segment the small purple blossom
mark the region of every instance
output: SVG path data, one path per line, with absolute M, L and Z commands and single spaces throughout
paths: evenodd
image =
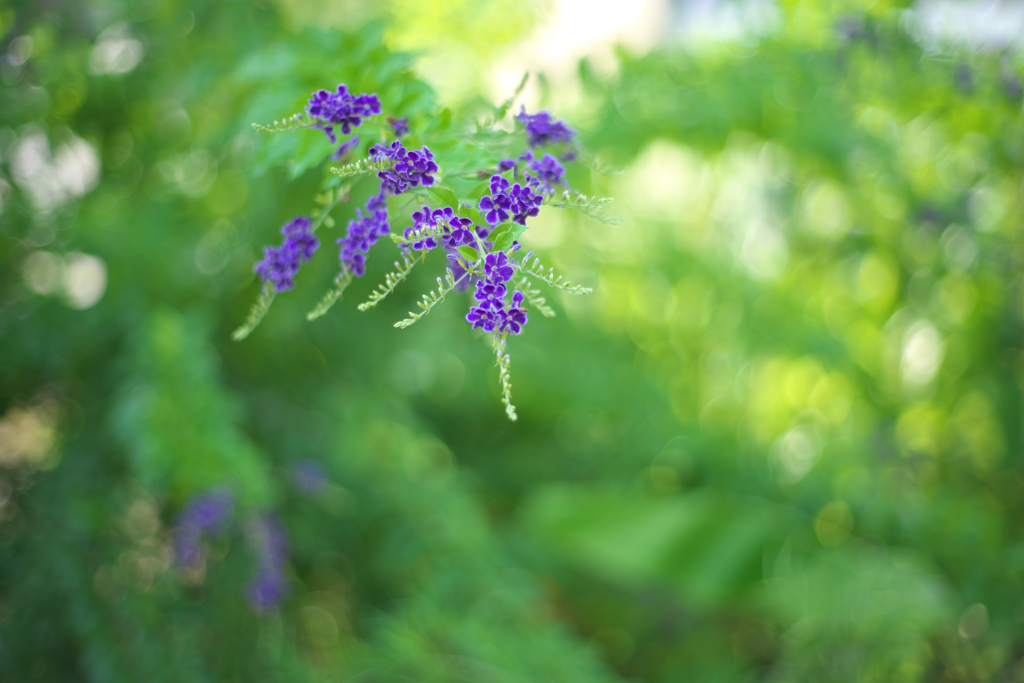
M 311 259 L 320 243 L 311 230 L 312 226 L 310 218 L 306 216 L 297 216 L 282 227 L 281 232 L 285 239 L 281 247 L 265 246 L 264 251 L 264 258 L 255 264 L 254 271 L 263 282 L 272 284 L 277 292 L 283 292 L 291 289 L 294 285 L 294 278 L 303 263 Z
M 507 310 L 503 310 L 499 312 L 500 320 L 498 327 L 498 331 L 502 333 L 510 332 L 517 335 L 521 332 L 522 328 L 528 321 L 527 313 L 523 305 L 525 296 L 519 291 L 516 291 L 512 297 L 512 307 Z
M 389 218 L 385 194 L 383 189 L 368 200 L 364 211 L 356 209 L 356 219 L 350 221 L 345 237 L 336 240 L 340 247 L 339 256 L 343 268 L 357 277 L 361 277 L 365 272 L 365 255 L 377 240 L 390 232 Z
M 289 477 L 294 487 L 304 494 L 315 495 L 324 489 L 327 484 L 327 475 L 322 465 L 312 460 L 298 460 L 292 464 L 289 470 Z
M 492 225 L 496 225 L 505 221 L 510 217 L 509 210 L 511 206 L 511 201 L 507 194 L 501 191 L 494 192 L 492 184 L 492 194 L 481 198 L 479 202 L 479 211 L 486 212 L 485 217 L 486 222 Z
M 475 241 L 472 229 L 472 222 L 469 218 L 455 217 L 450 221 L 451 233 L 445 243 L 450 248 L 456 248 L 459 246 L 471 245 Z
M 173 534 L 173 549 L 176 562 L 181 566 L 194 566 L 200 559 L 202 552 L 202 539 L 204 535 L 220 536 L 225 530 L 233 509 L 233 498 L 229 491 L 219 488 L 196 497 L 189 502 L 178 516 Z
M 337 139 L 334 128 L 339 126 L 343 135 L 350 135 L 353 129 L 361 125 L 363 118 L 382 113 L 381 105 L 376 94 L 352 95 L 345 84 L 339 84 L 334 91 L 320 90 L 312 94 L 307 105 L 307 114 L 314 120 L 313 128 L 323 130 L 333 145 Z
M 490 279 L 477 281 L 474 297 L 481 308 L 499 309 L 503 307 L 503 301 L 507 291 L 505 284 L 500 282 L 495 282 Z
M 246 591 L 247 599 L 254 610 L 262 612 L 272 609 L 277 606 L 287 593 L 289 588 L 285 570 L 290 551 L 290 545 L 286 529 L 275 515 L 264 515 L 253 522 L 250 528 L 250 538 L 256 558 L 257 572 Z
M 537 216 L 541 205 L 543 201 L 543 196 L 538 193 L 534 193 L 528 185 L 521 185 L 517 183 L 510 189 L 509 194 L 513 216 L 512 221 L 524 226 L 526 218 Z
M 569 143 L 577 133 L 560 121 L 553 119 L 548 112 L 542 111 L 534 115 L 527 115 L 523 107 L 520 113 L 515 118 L 524 124 L 529 139 L 528 143 L 530 147 L 536 147 L 560 143 Z
M 396 138 L 409 134 L 408 117 L 396 118 L 393 116 L 388 116 L 387 120 L 392 131 Z
M 342 143 L 331 157 L 331 161 L 339 161 L 352 149 L 360 142 L 360 137 L 357 135 Z
M 460 246 L 472 244 L 475 240 L 472 231 L 473 223 L 470 219 L 458 216 L 450 206 L 432 210 L 425 206 L 411 214 L 414 223 L 402 233 L 407 238 L 416 233 L 428 232 L 432 234 L 422 235 L 410 244 L 400 244 L 401 248 L 411 248 L 415 250 L 433 249 L 440 245 L 438 240 L 451 250 Z
M 489 308 L 479 307 L 471 307 L 465 319 L 471 324 L 473 329 L 482 329 L 488 332 L 494 332 L 499 322 L 497 313 Z
M 377 176 L 383 181 L 381 189 L 395 195 L 400 194 L 410 187 L 416 187 L 421 184 L 425 187 L 433 185 L 434 181 L 433 174 L 437 173 L 439 169 L 430 150 L 425 146 L 419 151 L 408 151 L 400 141 L 394 141 L 390 146 L 374 145 L 369 151 L 369 155 L 372 160 L 378 162 L 387 160 L 392 162 L 391 168 L 380 171 Z
M 510 281 L 514 274 L 514 270 L 511 264 L 512 263 L 507 254 L 503 252 L 487 254 L 484 263 L 484 268 L 486 276 L 495 283 L 501 283 Z
M 556 185 L 564 185 L 566 169 L 552 154 L 545 154 L 542 159 L 529 161 L 528 168 L 535 175 L 527 181 L 535 189 L 545 194 L 554 194 Z

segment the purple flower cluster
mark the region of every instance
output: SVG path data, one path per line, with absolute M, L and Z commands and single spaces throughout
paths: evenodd
M 540 159 L 536 159 L 531 151 L 527 151 L 516 159 L 506 159 L 499 162 L 498 167 L 498 173 L 513 170 L 513 178 L 518 178 L 520 164 L 525 162 L 528 170 L 534 174 L 524 173 L 523 182 L 537 192 L 548 195 L 555 194 L 555 185 L 565 185 L 565 168 L 552 154 L 546 154 Z
M 441 244 L 450 249 L 455 249 L 460 246 L 471 245 L 475 242 L 474 231 L 482 238 L 487 236 L 488 230 L 479 226 L 474 226 L 472 220 L 457 216 L 452 208 L 446 207 L 431 211 L 429 207 L 425 206 L 412 213 L 413 225 L 406 229 L 403 234 L 407 238 L 414 234 L 425 230 L 433 234 L 421 234 L 410 244 L 399 245 L 404 248 L 410 247 L 414 250 L 433 249 Z
M 514 274 L 513 261 L 505 252 L 487 254 L 484 263 L 484 278 L 477 281 L 474 295 L 477 305 L 471 307 L 466 318 L 475 330 L 479 328 L 496 335 L 510 332 L 518 335 L 528 320 L 524 304 L 524 295 L 516 290 L 511 297 L 511 306 L 506 308 L 507 283 L 511 280 Z
M 291 289 L 294 285 L 294 278 L 303 263 L 311 259 L 319 246 L 320 242 L 312 232 L 312 226 L 310 218 L 306 216 L 298 216 L 281 227 L 281 233 L 286 238 L 280 247 L 265 246 L 264 251 L 264 258 L 255 264 L 254 270 L 263 282 L 272 284 L 277 292 L 283 292 Z
M 547 112 L 543 111 L 533 115 L 527 115 L 523 107 L 520 113 L 515 118 L 524 124 L 529 140 L 529 147 L 536 147 L 560 143 L 562 142 L 569 143 L 577 133 L 560 121 L 556 120 Z
M 537 190 L 545 194 L 554 194 L 556 185 L 564 184 L 566 170 L 552 154 L 545 154 L 542 159 L 533 159 L 532 154 L 527 167 L 535 174 L 531 179 L 528 175 L 528 183 Z
M 178 565 L 188 567 L 195 566 L 201 558 L 203 536 L 218 536 L 223 533 L 233 510 L 233 498 L 226 489 L 215 489 L 191 500 L 179 514 L 173 536 L 173 550 L 175 559 Z
M 437 173 L 439 169 L 430 150 L 425 145 L 420 151 L 408 151 L 400 141 L 394 141 L 390 146 L 374 145 L 369 151 L 370 159 L 376 162 L 388 160 L 392 162 L 391 168 L 379 172 L 378 176 L 382 181 L 381 189 L 395 195 L 400 194 L 410 187 L 416 187 L 421 184 L 425 187 L 433 185 L 434 181 L 432 174 Z
M 307 113 L 314 121 L 313 128 L 323 130 L 332 144 L 336 143 L 335 126 L 339 127 L 344 135 L 349 135 L 353 129 L 360 126 L 363 118 L 383 113 L 377 94 L 352 95 L 345 84 L 339 84 L 335 91 L 320 90 L 313 93 L 308 101 Z
M 388 116 L 387 120 L 392 131 L 396 138 L 409 134 L 408 117 L 396 118 L 393 116 Z
M 512 221 L 524 225 L 527 217 L 537 216 L 544 196 L 532 191 L 528 185 L 515 184 L 510 186 L 510 182 L 506 179 L 499 175 L 493 175 L 490 180 L 490 195 L 482 197 L 479 202 L 479 211 L 485 212 L 485 220 L 493 226 L 506 221 L 511 217 Z
M 357 277 L 361 277 L 365 272 L 365 255 L 381 236 L 388 234 L 390 227 L 385 193 L 383 188 L 367 202 L 364 215 L 362 210 L 356 209 L 356 219 L 349 222 L 346 236 L 337 240 L 340 250 L 339 255 L 343 268 Z
M 257 571 L 247 588 L 247 597 L 252 608 L 261 613 L 273 608 L 284 598 L 289 588 L 285 573 L 285 567 L 289 558 L 290 546 L 286 530 L 278 518 L 272 515 L 264 515 L 253 522 L 250 535 L 256 557 Z

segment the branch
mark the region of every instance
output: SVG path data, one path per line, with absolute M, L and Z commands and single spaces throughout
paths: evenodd
M 386 159 L 379 161 L 375 161 L 369 158 L 365 158 L 358 161 L 338 167 L 331 167 L 330 170 L 334 175 L 341 177 L 348 177 L 365 174 L 374 173 L 391 168 L 393 164 L 392 160 Z
M 240 341 L 246 338 L 252 332 L 262 319 L 267 312 L 276 294 L 275 290 L 269 284 L 264 284 L 260 293 L 257 299 L 254 303 L 244 324 L 235 330 L 232 335 L 233 340 Z
M 351 273 L 344 269 L 335 279 L 334 286 L 324 297 L 313 310 L 307 314 L 307 320 L 313 321 L 326 314 L 333 305 L 341 298 L 344 291 L 352 279 Z
M 555 311 L 547 305 L 546 300 L 541 294 L 540 290 L 533 288 L 532 283 L 526 278 L 521 275 L 516 280 L 519 289 L 524 295 L 529 304 L 535 308 L 545 317 L 555 317 Z
M 313 121 L 309 119 L 305 113 L 300 113 L 292 116 L 279 122 L 275 120 L 271 125 L 267 126 L 255 123 L 251 125 L 257 132 L 270 134 L 275 133 L 292 131 L 300 128 L 312 126 Z
M 614 201 L 612 198 L 606 198 L 588 197 L 582 194 L 572 195 L 566 190 L 558 201 L 545 200 L 543 205 L 555 208 L 572 208 L 604 224 L 611 225 L 618 225 L 620 221 L 604 213 L 601 209 Z
M 359 311 L 365 311 L 373 307 L 388 296 L 401 282 L 405 280 L 415 265 L 425 259 L 427 251 L 423 250 L 418 257 L 411 260 L 408 257 L 408 252 L 402 252 L 402 263 L 395 262 L 395 271 L 386 275 L 385 285 L 378 285 L 378 289 L 371 292 L 367 301 L 358 306 Z
M 527 264 L 532 252 L 526 255 L 520 264 L 514 266 L 517 272 L 523 275 L 528 275 L 536 278 L 544 282 L 550 286 L 555 287 L 573 295 L 581 295 L 593 293 L 593 289 L 579 285 L 572 285 L 568 280 L 564 280 L 562 276 L 556 276 L 552 268 L 545 272 L 538 257 L 532 264 Z
M 444 280 L 438 276 L 437 281 L 439 286 L 437 292 L 432 291 L 422 297 L 423 301 L 417 302 L 417 306 L 422 310 L 418 313 L 409 312 L 410 317 L 394 324 L 396 328 L 404 329 L 410 326 L 429 313 L 434 306 L 444 301 L 445 296 L 453 290 L 460 280 L 467 276 L 468 272 L 456 280 L 451 269 L 447 268 Z
M 516 409 L 511 400 L 511 381 L 509 369 L 510 363 L 510 356 L 505 352 L 506 340 L 504 335 L 500 336 L 496 335 L 493 338 L 493 347 L 496 354 L 502 393 L 502 402 L 505 407 L 506 413 L 510 421 L 517 421 Z

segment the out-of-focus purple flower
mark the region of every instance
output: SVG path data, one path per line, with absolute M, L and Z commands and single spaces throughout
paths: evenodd
M 312 460 L 298 460 L 291 465 L 289 473 L 292 484 L 300 491 L 308 495 L 315 495 L 324 489 L 327 483 L 327 475 L 322 465 Z
M 266 246 L 264 250 L 264 258 L 255 264 L 254 271 L 263 282 L 272 284 L 277 292 L 283 292 L 291 289 L 294 285 L 294 278 L 303 263 L 311 259 L 320 243 L 311 230 L 312 225 L 309 216 L 297 216 L 282 227 L 281 232 L 285 239 L 280 247 Z
M 352 149 L 360 143 L 360 137 L 357 135 L 342 143 L 331 157 L 331 161 L 339 161 Z
M 390 146 L 374 145 L 369 151 L 370 158 L 377 162 L 388 160 L 392 162 L 391 168 L 380 171 L 377 176 L 382 180 L 382 189 L 394 195 L 400 194 L 410 187 L 416 187 L 421 184 L 425 187 L 433 185 L 434 181 L 433 174 L 437 173 L 439 169 L 430 150 L 425 146 L 419 151 L 408 151 L 400 141 L 394 141 Z
M 307 105 L 307 113 L 314 121 L 312 128 L 323 130 L 333 145 L 337 140 L 334 128 L 339 126 L 343 135 L 350 135 L 353 129 L 361 125 L 363 118 L 382 113 L 381 105 L 376 94 L 352 95 L 345 84 L 339 84 L 334 91 L 320 90 L 312 94 Z
M 393 116 L 388 116 L 387 120 L 395 137 L 398 138 L 403 136 L 409 133 L 408 117 L 396 118 Z
M 290 550 L 290 545 L 286 529 L 275 515 L 265 515 L 253 521 L 250 527 L 250 538 L 256 559 L 257 569 L 256 575 L 247 587 L 246 594 L 250 604 L 256 611 L 262 612 L 275 608 L 286 595 L 289 587 L 285 572 Z
M 377 240 L 390 232 L 390 226 L 385 193 L 383 187 L 378 194 L 370 198 L 365 208 L 365 214 L 361 209 L 356 210 L 356 218 L 349 223 L 346 236 L 337 240 L 340 249 L 339 256 L 343 269 L 360 278 L 365 272 L 365 255 Z
M 524 124 L 527 133 L 529 137 L 528 143 L 530 147 L 536 147 L 560 143 L 562 142 L 569 143 L 577 133 L 560 121 L 553 119 L 549 112 L 543 111 L 533 115 L 527 115 L 523 107 L 520 113 L 515 118 Z
M 233 497 L 227 489 L 218 488 L 193 498 L 178 515 L 173 533 L 173 549 L 176 562 L 182 566 L 194 566 L 199 560 L 202 553 L 202 540 L 204 535 L 219 536 L 224 532 L 233 510 Z
M 529 169 L 533 173 L 533 177 L 526 182 L 535 189 L 546 194 L 552 194 L 556 191 L 554 186 L 564 184 L 566 170 L 552 154 L 545 154 L 543 158 L 538 160 L 531 160 L 528 165 Z

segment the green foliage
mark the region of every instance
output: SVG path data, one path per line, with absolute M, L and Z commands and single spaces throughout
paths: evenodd
M 389 271 L 398 250 L 370 259 L 365 280 L 341 281 L 332 259 L 315 259 L 242 345 L 230 333 L 260 290 L 251 273 L 260 245 L 278 240 L 277 227 L 321 194 L 318 236 L 329 246 L 373 189 L 364 174 L 347 186 L 327 169 L 331 148 L 318 130 L 259 135 L 250 126 L 301 111 L 309 91 L 342 83 L 380 96 L 390 114 L 411 117 L 410 147 L 436 137 L 442 184 L 392 212 L 398 234 L 415 203 L 438 201 L 479 222 L 466 203 L 487 190 L 477 173 L 522 150 L 523 139 L 469 123 L 495 116 L 492 103 L 437 102 L 406 56 L 385 48 L 383 24 L 347 32 L 288 30 L 267 3 L 18 3 L 0 13 L 6 56 L 15 32 L 33 38 L 26 62 L 4 61 L 0 134 L 0 681 L 141 681 L 903 681 L 1016 680 L 1020 667 L 1022 386 L 1021 203 L 1024 157 L 1018 54 L 924 50 L 906 34 L 909 18 L 886 5 L 849 13 L 856 31 L 835 31 L 836 7 L 818 3 L 783 4 L 778 32 L 754 41 L 689 50 L 665 44 L 644 55 L 620 51 L 610 77 L 581 66 L 578 122 L 587 152 L 570 178 L 578 208 L 604 211 L 588 197 L 616 196 L 617 227 L 547 204 L 533 231 L 510 234 L 566 276 L 595 286 L 591 298 L 537 263 L 515 274 L 531 314 L 529 334 L 487 346 L 467 332 L 462 310 L 427 299 L 430 322 L 397 335 L 389 324 L 433 286 L 443 259 Z M 278 513 L 291 536 L 290 593 L 279 611 L 256 615 L 243 597 L 255 569 L 245 531 L 254 514 Z M 204 546 L 201 572 L 171 563 L 174 520 L 190 497 L 224 484 L 237 495 L 233 528 Z M 79 140 L 98 154 L 96 186 L 59 186 L 58 163 Z M 126 72 L 94 50 L 104 40 L 139 40 L 141 60 Z M 290 485 L 291 466 L 312 459 L 328 472 L 324 487 L 309 495 Z M 344 284 L 374 307 L 364 316 L 344 305 L 310 326 L 304 316 L 338 300 Z M 533 280 L 568 287 L 556 319 Z M 107 278 L 99 300 L 84 298 L 97 273 L 99 258 Z M 355 159 L 385 132 L 367 127 Z M 434 35 L 405 15 L 400 33 Z M 510 353 L 516 358 L 516 409 L 507 376 Z M 415 16 L 455 12 L 428 2 Z M 493 406 L 500 399 L 519 420 L 511 424 Z M 28 174 L 25 158 L 41 159 L 43 175 Z

